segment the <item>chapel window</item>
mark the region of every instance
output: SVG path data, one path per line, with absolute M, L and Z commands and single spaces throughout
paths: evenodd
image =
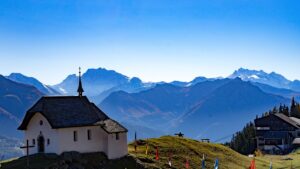
M 78 136 L 77 131 L 74 131 L 73 134 L 73 138 L 74 142 L 77 142 L 78 138 Z
M 41 119 L 40 121 L 40 125 L 42 126 L 43 125 L 43 121 Z
M 91 130 L 89 128 L 87 131 L 87 139 L 90 140 L 91 140 Z
M 116 133 L 116 140 L 119 140 L 119 133 Z

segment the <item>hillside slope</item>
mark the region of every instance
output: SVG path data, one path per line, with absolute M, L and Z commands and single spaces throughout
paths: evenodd
M 98 153 L 84 154 L 70 153 L 59 156 L 52 154 L 42 155 L 44 154 L 30 156 L 31 169 L 42 169 L 46 168 L 51 169 L 68 169 L 76 167 L 80 167 L 86 169 L 125 169 L 123 168 L 132 169 L 160 169 L 171 168 L 175 169 L 184 168 L 187 159 L 191 169 L 200 168 L 202 156 L 204 153 L 206 157 L 206 168 L 212 168 L 214 164 L 214 159 L 219 158 L 219 168 L 226 169 L 243 169 L 248 168 L 252 159 L 237 153 L 229 148 L 219 144 L 205 143 L 190 139 L 168 136 L 145 140 L 138 140 L 139 144 L 137 148 L 137 152 L 134 152 L 134 145 L 133 143 L 129 145 L 129 155 L 123 158 L 116 160 L 107 160 L 104 154 Z M 300 165 L 296 160 L 289 161 L 284 159 L 290 158 L 294 158 L 299 154 L 292 154 L 288 156 L 268 156 L 256 158 L 256 164 L 258 169 L 269 168 L 269 160 L 272 159 L 274 168 L 288 169 L 291 162 L 294 162 L 294 167 L 299 169 Z M 3 169 L 23 169 L 26 164 L 26 158 L 23 157 L 18 159 L 4 162 L 3 165 Z M 157 146 L 159 150 L 159 160 L 155 160 L 155 147 Z M 172 153 L 171 162 L 172 160 L 172 167 L 168 166 L 168 159 Z M 147 141 L 149 148 L 148 155 L 145 154 L 146 142 Z
M 190 169 L 201 168 L 201 160 L 204 153 L 206 157 L 206 166 L 208 169 L 213 167 L 215 159 L 218 158 L 219 162 L 219 168 L 224 169 L 245 169 L 249 167 L 252 159 L 246 156 L 244 156 L 236 152 L 231 149 L 220 144 L 204 143 L 191 139 L 168 136 L 158 138 L 145 140 L 139 140 L 140 145 L 137 148 L 137 152 L 134 151 L 134 145 L 132 142 L 129 146 L 129 151 L 138 161 L 142 161 L 142 164 L 148 168 L 172 168 L 168 166 L 168 159 L 172 153 L 172 167 L 177 169 L 181 168 L 185 168 L 186 160 L 189 160 Z M 272 160 L 273 168 L 289 169 L 292 162 L 294 168 L 300 168 L 300 164 L 296 157 L 300 155 L 298 153 L 294 153 L 286 156 L 271 156 L 255 157 L 256 165 L 257 169 L 269 168 L 270 160 Z M 159 161 L 155 160 L 155 147 L 157 146 L 159 150 Z M 148 156 L 145 155 L 146 143 L 147 142 L 149 147 L 148 150 L 149 153 Z M 286 160 L 291 159 L 293 160 Z
M 20 133 L 17 132 L 17 128 L 26 110 L 36 102 L 43 94 L 38 90 L 35 87 L 15 82 L 8 79 L 0 75 L 0 124 L 6 127 L 0 127 L 0 134 L 9 137 L 20 137 Z

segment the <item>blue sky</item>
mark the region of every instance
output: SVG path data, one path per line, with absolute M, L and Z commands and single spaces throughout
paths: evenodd
M 68 74 L 76 73 L 79 65 L 84 69 L 102 67 L 115 70 L 131 77 L 137 76 L 146 81 L 166 81 L 179 80 L 188 81 L 199 75 L 210 77 L 227 76 L 240 67 L 255 69 L 262 69 L 268 72 L 275 71 L 282 74 L 291 80 L 300 78 L 300 1 L 281 0 L 153 0 L 24 0 L 0 0 L 0 73 L 6 75 L 12 72 L 21 72 L 27 75 L 35 77 L 47 84 L 55 84 L 63 80 Z

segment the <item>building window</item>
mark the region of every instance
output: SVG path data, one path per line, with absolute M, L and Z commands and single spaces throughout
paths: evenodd
M 87 139 L 90 140 L 91 140 L 91 130 L 89 128 L 87 131 Z
M 35 139 L 32 139 L 32 144 L 35 145 Z
M 77 131 L 74 131 L 73 134 L 73 139 L 75 143 L 78 139 L 78 136 Z
M 260 130 L 270 130 L 270 127 L 258 127 L 255 129 Z
M 50 143 L 50 139 L 48 137 L 47 141 L 47 145 L 51 144 Z
M 42 126 L 43 125 L 43 121 L 41 119 L 40 121 L 40 125 Z
M 119 140 L 119 133 L 116 133 L 116 140 Z

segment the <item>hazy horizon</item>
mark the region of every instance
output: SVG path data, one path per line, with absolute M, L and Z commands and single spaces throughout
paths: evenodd
M 158 81 L 146 81 L 140 77 L 137 78 L 139 78 L 144 82 L 165 82 L 169 83 L 175 81 L 189 82 L 193 80 L 198 77 L 213 78 L 228 78 L 233 72 L 239 69 L 237 69 L 235 70 L 233 70 L 230 74 L 223 76 L 217 76 L 211 77 L 199 75 L 192 78 L 193 79 L 185 80 L 181 80 L 175 79 L 168 81 L 164 80 Z M 67 78 L 67 76 L 71 75 L 76 74 L 77 77 L 78 75 L 78 68 L 76 73 L 70 73 L 65 76 L 62 80 L 54 84 L 48 84 L 44 83 L 44 84 L 49 85 L 54 85 L 58 84 Z M 103 67 L 100 67 L 96 68 L 88 68 L 85 70 L 83 71 L 81 67 L 81 70 L 82 74 L 86 73 L 87 69 L 102 69 L 111 70 L 115 71 L 116 70 L 111 69 L 107 69 Z M 36 77 L 25 74 L 21 72 L 12 72 L 8 74 L 1 74 L 0 72 L 0 75 L 7 76 L 8 76 L 12 73 L 20 73 L 26 76 L 36 78 Z M 251 69 L 240 67 L 241 68 L 250 70 L 263 71 L 266 73 L 270 74 L 271 73 L 275 71 L 267 72 L 263 70 Z M 128 76 L 125 74 L 124 74 L 121 72 L 116 71 L 116 72 L 126 76 L 130 78 L 136 77 L 138 76 Z M 292 79 L 292 80 L 287 78 L 287 79 L 292 81 L 295 80 L 300 80 L 298 79 Z M 274 72 L 281 75 L 279 72 Z M 283 75 L 285 78 L 286 76 Z M 41 79 L 36 79 L 39 80 Z M 42 80 L 41 82 L 43 83 Z

